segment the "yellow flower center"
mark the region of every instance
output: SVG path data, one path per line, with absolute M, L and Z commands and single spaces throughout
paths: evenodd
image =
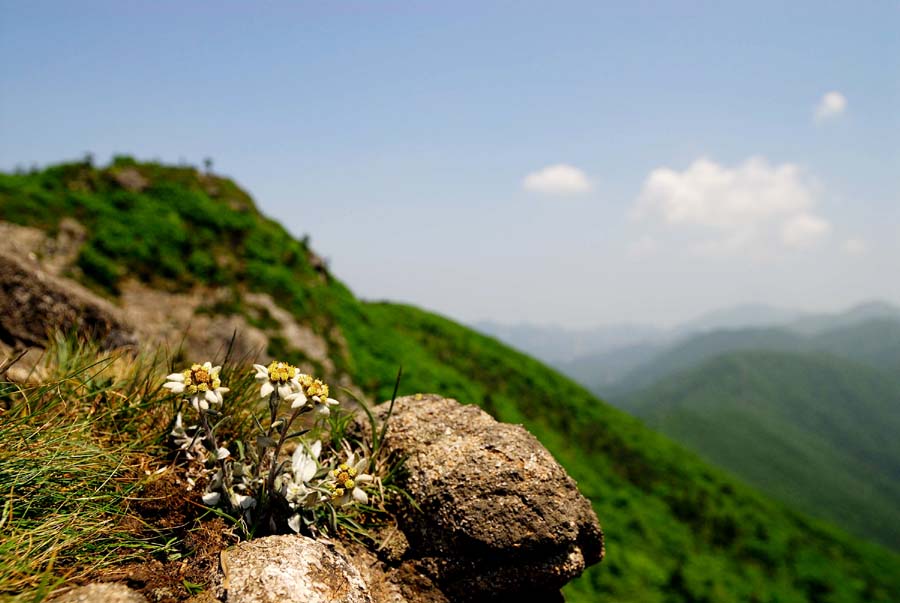
M 355 483 L 353 479 L 357 474 L 356 469 L 345 464 L 340 464 L 337 469 L 331 471 L 331 474 L 335 481 L 338 489 L 343 490 L 355 488 Z
M 195 364 L 189 369 L 183 371 L 184 381 L 186 389 L 191 394 L 213 390 L 221 386 L 221 381 L 218 375 L 218 370 L 207 370 L 203 365 Z
M 296 368 L 288 363 L 282 362 L 277 362 L 273 361 L 267 368 L 268 372 L 268 377 L 270 381 L 283 385 L 292 379 L 296 373 Z
M 319 379 L 314 379 L 310 385 L 306 387 L 306 393 L 308 397 L 318 396 L 320 400 L 324 402 L 328 398 L 329 392 L 329 387 Z

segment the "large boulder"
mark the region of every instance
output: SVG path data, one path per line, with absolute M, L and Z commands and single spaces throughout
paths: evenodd
M 403 557 L 436 582 L 452 601 L 484 601 L 524 595 L 550 601 L 559 598 L 558 589 L 603 557 L 603 533 L 589 501 L 579 493 L 576 484 L 537 439 L 520 426 L 499 423 L 482 410 L 436 395 L 417 395 L 397 399 L 384 444 L 386 453 L 406 458 L 403 486 L 419 508 L 410 505 L 400 513 L 399 523 L 410 546 Z M 388 403 L 376 408 L 376 416 L 382 420 L 387 416 Z
M 52 276 L 32 264 L 11 255 L 0 253 L 0 338 L 10 344 L 36 345 L 40 346 L 46 343 L 48 335 L 56 331 L 85 333 L 110 348 L 134 345 L 136 341 L 133 331 L 122 316 L 120 310 L 107 301 L 68 280 Z

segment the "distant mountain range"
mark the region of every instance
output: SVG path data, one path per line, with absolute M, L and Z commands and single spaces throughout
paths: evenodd
M 670 329 L 644 325 L 625 325 L 601 327 L 580 330 L 527 324 L 509 325 L 487 321 L 476 323 L 475 328 L 547 363 L 586 386 L 602 394 L 618 393 L 646 385 L 662 375 L 652 365 L 670 362 L 660 357 L 677 355 L 696 346 L 692 339 L 699 336 L 712 335 L 711 341 L 698 345 L 720 352 L 763 347 L 786 350 L 808 348 L 801 338 L 878 319 L 900 320 L 900 307 L 884 301 L 869 301 L 838 313 L 814 313 L 774 307 L 762 304 L 747 304 L 713 311 Z M 700 357 L 671 361 L 676 368 L 684 368 L 696 360 L 709 357 L 714 354 L 700 353 Z
M 804 314 L 758 306 L 745 306 L 713 313 L 668 332 L 625 345 L 608 347 L 555 366 L 619 407 L 778 499 L 844 526 L 859 534 L 900 550 L 900 416 L 900 308 L 884 302 L 869 302 L 836 314 Z

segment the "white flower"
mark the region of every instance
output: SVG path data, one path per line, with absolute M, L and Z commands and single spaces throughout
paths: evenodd
M 336 399 L 330 398 L 325 398 L 325 400 L 319 402 L 317 409 L 318 412 L 326 416 L 330 415 L 330 406 L 337 405 L 340 403 Z
M 298 446 L 292 457 L 292 475 L 287 475 L 286 484 L 284 494 L 291 507 L 295 508 L 303 503 L 314 490 L 306 486 L 314 476 L 318 468 L 317 460 L 321 452 L 321 441 L 317 441 L 309 447 L 309 451 L 303 446 Z
M 329 407 L 340 403 L 329 396 L 329 386 L 319 379 L 315 379 L 309 375 L 301 374 L 299 377 L 299 381 L 307 397 L 313 401 L 318 407 L 318 411 L 325 415 L 331 414 Z
M 212 507 L 217 505 L 221 498 L 221 494 L 218 492 L 206 492 L 202 497 L 203 503 L 208 506 Z
M 251 496 L 247 495 L 243 495 L 235 492 L 233 496 L 231 501 L 234 507 L 246 510 L 256 506 L 256 499 Z
M 174 373 L 167 376 L 167 382 L 162 386 L 177 394 L 187 393 L 194 408 L 199 411 L 208 409 L 210 404 L 223 404 L 223 394 L 230 390 L 221 386 L 221 381 L 219 377 L 220 366 L 213 367 L 209 361 L 203 364 L 193 364 L 191 368 L 178 373 Z
M 321 453 L 322 446 L 321 441 L 316 440 L 309 448 L 309 453 L 304 446 L 298 446 L 292 457 L 292 471 L 295 481 L 302 483 L 307 483 L 312 479 L 316 472 L 318 466 L 317 461 Z
M 295 533 L 299 533 L 300 531 L 301 516 L 298 513 L 288 519 L 288 525 Z
M 260 397 L 265 398 L 276 392 L 279 398 L 292 402 L 292 408 L 296 408 L 305 404 L 307 400 L 299 381 L 300 373 L 299 369 L 287 363 L 274 361 L 267 366 L 257 364 L 253 365 L 256 372 L 255 378 L 263 381 L 260 391 Z
M 332 492 L 332 502 L 338 506 L 346 504 L 351 498 L 357 502 L 364 504 L 368 504 L 368 496 L 357 484 L 371 482 L 373 476 L 361 473 L 368 461 L 363 458 L 354 463 L 355 455 L 351 452 L 346 463 L 343 463 L 330 472 L 331 481 L 326 484 Z

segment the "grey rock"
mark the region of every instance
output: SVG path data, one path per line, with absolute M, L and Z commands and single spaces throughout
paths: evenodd
M 77 587 L 51 599 L 48 603 L 147 603 L 147 599 L 139 593 L 122 584 L 116 583 L 93 583 L 85 586 Z
M 523 593 L 547 601 L 559 599 L 559 589 L 589 566 L 600 561 L 604 553 L 602 531 L 589 501 L 579 493 L 576 484 L 543 446 L 521 426 L 498 423 L 481 409 L 435 395 L 417 395 L 397 399 L 388 429 L 384 452 L 406 457 L 406 477 L 403 485 L 422 510 L 417 512 L 411 505 L 401 513 L 400 526 L 410 543 L 406 558 L 414 561 L 420 571 L 435 581 L 452 601 L 496 600 Z M 376 410 L 377 417 L 384 419 L 389 405 L 381 404 Z
M 266 537 L 240 543 L 222 553 L 222 570 L 217 588 L 219 598 L 229 603 L 373 603 L 366 584 L 356 567 L 332 545 L 322 540 L 314 540 L 303 536 L 292 535 Z
M 40 346 L 46 343 L 48 334 L 55 331 L 68 332 L 77 332 L 90 336 L 108 348 L 131 346 L 137 342 L 134 333 L 122 317 L 120 310 L 107 301 L 70 281 L 55 277 L 24 261 L 10 255 L 0 253 L 0 338 L 9 343 Z

